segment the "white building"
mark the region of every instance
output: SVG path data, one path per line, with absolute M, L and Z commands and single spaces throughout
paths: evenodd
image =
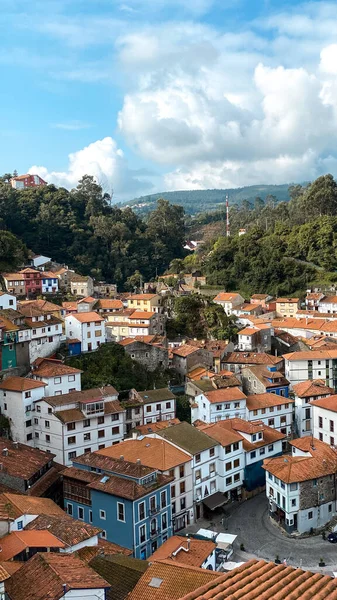
M 50 356 L 58 350 L 60 346 L 62 335 L 62 321 L 51 314 L 41 313 L 31 317 L 25 317 L 25 323 L 30 327 L 30 336 L 29 353 L 30 363 L 33 363 L 37 358 Z
M 323 296 L 317 303 L 317 309 L 319 313 L 333 314 L 337 314 L 337 296 Z
M 139 335 L 146 336 L 158 334 L 162 334 L 164 331 L 164 323 L 161 319 L 159 313 L 154 311 L 126 309 L 125 311 L 112 312 L 104 314 L 107 320 L 106 327 L 110 339 L 118 342 L 126 338 L 134 338 Z
M 232 418 L 245 418 L 246 414 L 246 395 L 237 387 L 215 389 L 211 391 L 199 393 L 192 401 L 191 408 L 191 423 L 199 420 L 205 423 L 211 423 L 225 419 Z
M 262 352 L 270 352 L 271 348 L 271 335 L 272 331 L 269 325 L 263 325 L 259 326 L 250 326 L 246 327 L 238 332 L 238 347 L 240 351 L 251 352 L 255 350 Z
M 56 461 L 67 466 L 72 464 L 72 460 L 83 453 L 97 450 L 121 441 L 124 435 L 124 411 L 118 400 L 118 393 L 111 385 L 104 388 L 93 389 L 56 396 L 44 398 L 35 402 L 35 409 L 33 425 L 34 429 L 34 443 L 39 449 L 51 452 L 56 455 Z
M 219 453 L 219 444 L 204 433 L 186 422 L 175 424 L 155 434 L 151 434 L 150 437 L 160 437 L 166 440 L 190 454 L 192 458 L 192 462 L 194 505 L 194 519 L 196 520 L 203 516 L 203 502 L 216 494 L 219 489 L 219 484 L 217 470 L 217 465 Z
M 51 257 L 49 257 L 42 255 L 34 255 L 30 258 L 29 262 L 32 267 L 40 270 L 44 270 L 45 265 L 52 261 Z
M 194 522 L 194 516 L 193 505 L 194 503 L 193 492 L 192 459 L 191 454 L 175 446 L 169 442 L 159 437 L 141 436 L 125 440 L 118 445 L 111 446 L 100 451 L 99 453 L 119 460 L 122 456 L 124 460 L 135 463 L 140 460 L 141 464 L 155 469 L 161 473 L 175 478 L 171 485 L 171 500 L 173 527 L 175 533 Z
M 17 300 L 15 296 L 6 292 L 0 292 L 0 310 L 6 309 L 10 308 L 14 310 L 17 310 Z
M 325 350 L 303 351 L 288 353 L 283 356 L 285 365 L 285 377 L 292 385 L 309 380 L 324 379 L 327 386 L 337 389 L 337 350 Z
M 244 304 L 244 299 L 239 293 L 233 292 L 220 292 L 212 301 L 220 305 L 221 305 L 228 316 L 232 314 L 234 307 Z
M 263 393 L 261 394 L 247 395 L 246 406 L 246 419 L 249 421 L 261 420 L 266 425 L 284 434 L 288 437 L 292 434 L 292 430 L 294 407 L 294 400 L 271 393 Z
M 313 433 L 314 437 L 334 447 L 337 446 L 337 395 L 331 395 L 327 397 L 313 400 L 310 403 L 312 407 L 312 419 Z
M 129 394 L 129 398 L 123 401 L 123 405 L 126 410 L 125 424 L 126 428 L 124 432 L 128 433 L 133 429 L 139 426 L 154 423 L 160 421 L 169 421 L 175 418 L 176 414 L 176 396 L 167 388 L 159 388 L 161 389 L 147 390 L 139 392 L 132 388 Z
M 65 330 L 67 339 L 72 340 L 79 340 L 81 343 L 81 352 L 88 352 L 96 350 L 106 341 L 105 326 L 104 318 L 95 312 L 85 312 L 81 313 L 75 313 L 65 316 Z
M 269 499 L 270 509 L 270 515 L 289 533 L 293 532 L 304 533 L 325 526 L 336 514 L 336 495 L 335 476 L 337 468 L 337 453 L 333 448 L 317 439 L 309 437 L 304 437 L 291 441 L 292 455 L 279 457 L 265 460 L 263 468 L 266 472 L 266 494 Z
M 0 383 L 0 408 L 1 414 L 8 418 L 10 423 L 11 433 L 13 441 L 17 441 L 29 445 L 34 445 L 33 436 L 34 402 L 42 398 L 44 394 L 45 383 L 22 377 L 9 377 Z
M 46 383 L 44 394 L 46 396 L 53 396 L 71 393 L 72 392 L 81 390 L 81 375 L 82 371 L 65 364 L 60 360 L 47 358 L 37 358 L 31 366 L 31 375 L 32 379 Z
M 311 401 L 325 398 L 334 394 L 334 389 L 326 386 L 324 380 L 309 380 L 295 385 L 294 384 L 293 389 L 295 396 L 294 411 L 295 409 L 295 425 L 297 436 L 301 437 L 306 436 L 313 435 L 312 416 L 312 410 Z

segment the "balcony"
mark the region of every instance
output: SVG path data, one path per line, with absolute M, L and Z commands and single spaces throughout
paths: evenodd
M 154 515 L 158 513 L 160 510 L 160 506 L 155 506 L 157 507 L 150 508 L 149 513 L 150 515 Z
M 159 527 L 158 529 L 156 529 L 150 530 L 150 538 L 153 539 L 153 538 L 158 536 L 160 535 L 160 531 L 161 531 Z

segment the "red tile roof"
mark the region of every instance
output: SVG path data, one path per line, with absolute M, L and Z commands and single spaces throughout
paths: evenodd
M 91 538 L 98 535 L 103 530 L 79 520 L 74 519 L 63 512 L 62 516 L 49 515 L 41 514 L 35 519 L 25 526 L 25 531 L 36 531 L 47 530 L 67 546 L 65 547 L 74 546 Z
M 187 344 L 182 344 L 182 345 L 176 348 L 172 349 L 172 354 L 181 357 L 186 357 L 198 351 L 199 349 L 198 347 L 194 347 Z
M 282 362 L 282 357 L 278 356 L 278 357 L 265 353 L 249 352 L 233 352 L 227 356 L 224 360 L 225 363 L 232 364 L 248 364 L 257 365 L 261 364 L 266 365 L 274 365 Z
M 337 412 L 337 395 L 330 395 L 329 397 L 317 399 L 310 402 L 311 406 L 316 406 L 333 412 Z
M 180 600 L 337 600 L 337 581 L 330 576 L 303 570 L 298 568 L 253 559 L 225 574 L 219 574 L 218 578 L 207 583 L 189 593 L 180 595 Z
M 127 300 L 150 300 L 157 297 L 157 294 L 150 294 L 143 293 L 145 294 L 129 294 L 131 295 L 127 296 Z
M 156 313 L 155 312 L 135 310 L 129 317 L 130 320 L 135 319 L 141 319 L 148 320 L 152 318 Z
M 236 292 L 227 292 L 229 293 L 224 292 L 220 292 L 214 299 L 215 302 L 219 301 L 224 302 L 231 302 L 236 299 L 239 298 L 240 294 Z
M 4 390 L 9 391 L 21 392 L 38 388 L 44 388 L 47 384 L 43 382 L 35 381 L 31 379 L 17 376 L 13 376 L 7 378 L 0 383 L 0 389 Z
M 88 403 L 92 402 L 101 401 L 109 397 L 114 396 L 118 396 L 118 392 L 114 387 L 110 386 L 105 386 L 107 387 L 89 389 L 89 390 L 76 391 L 61 395 L 44 397 L 42 400 L 55 407 L 65 405 L 76 403 Z
M 69 316 L 76 318 L 79 322 L 84 323 L 103 321 L 104 321 L 104 318 L 100 315 L 93 311 L 89 311 L 91 312 L 77 313 L 73 313 Z
M 51 461 L 52 461 L 55 455 L 20 443 L 15 443 L 5 438 L 0 438 L 0 461 L 3 466 L 3 470 L 11 476 L 21 478 L 28 480 Z
M 283 397 L 276 394 L 270 393 L 264 393 L 260 394 L 255 394 L 247 396 L 246 406 L 250 411 L 272 406 L 276 406 L 286 404 L 291 404 L 294 402 L 292 399 Z
M 135 462 L 139 459 L 145 465 L 163 472 L 185 463 L 191 461 L 191 457 L 182 450 L 177 448 L 165 440 L 156 438 L 145 437 L 141 439 L 124 440 L 117 445 L 110 446 L 96 452 L 96 453 L 118 459 L 122 455 L 126 461 Z
M 334 394 L 334 389 L 329 387 L 325 384 L 324 380 L 309 380 L 293 385 L 293 389 L 296 395 L 301 398 L 317 396 L 328 395 Z
M 237 387 L 229 387 L 225 388 L 222 388 L 206 392 L 204 394 L 211 404 L 215 404 L 223 402 L 237 401 L 242 400 L 246 400 L 246 395 Z
M 206 559 L 214 552 L 216 545 L 212 540 L 203 540 L 192 538 L 186 539 L 186 536 L 175 535 L 170 538 L 158 549 L 150 556 L 149 561 L 151 562 L 164 559 L 183 564 L 201 568 Z
M 46 358 L 37 358 L 32 364 L 32 370 L 33 374 L 42 377 L 46 377 L 61 376 L 71 374 L 82 373 L 81 369 L 77 369 L 65 364 L 61 360 Z
M 76 555 L 80 557 L 82 561 L 89 562 L 93 558 L 99 554 L 110 555 L 120 554 L 126 556 L 132 556 L 133 551 L 126 548 L 103 539 L 99 537 L 97 546 L 86 546 L 76 551 Z
M 24 531 L 15 531 L 1 538 L 1 557 L 4 561 L 12 559 L 23 551 L 28 548 L 65 548 L 65 544 L 47 530 L 40 530 L 39 532 L 22 530 Z
M 236 435 L 240 437 L 243 443 L 243 447 L 245 451 L 251 451 L 257 448 L 268 445 L 281 440 L 285 439 L 285 435 L 266 425 L 260 420 L 249 422 L 239 418 L 235 418 L 233 419 L 227 419 L 216 422 L 217 428 L 207 430 L 209 426 L 200 426 L 199 428 L 210 437 L 215 437 L 215 435 L 220 436 L 220 428 L 228 429 L 230 431 L 235 432 Z M 239 433 L 253 434 L 260 431 L 263 433 L 263 438 L 254 442 L 250 442 L 243 436 Z M 213 436 L 213 430 L 216 434 Z M 227 438 L 224 435 L 224 440 Z
M 48 593 L 48 599 L 53 600 L 58 600 L 64 597 L 64 585 L 66 585 L 66 591 L 72 590 L 101 589 L 110 587 L 106 581 L 74 554 L 64 553 L 38 553 L 22 566 L 18 572 L 14 574 L 6 584 L 6 590 L 12 600 L 46 600 Z
M 336 350 L 323 350 L 301 351 L 284 354 L 283 358 L 290 361 L 313 360 L 329 359 L 333 359 L 337 358 L 337 347 Z
M 28 496 L 19 494 L 5 492 L 0 495 L 0 514 L 5 519 L 15 519 L 23 515 L 33 515 L 42 514 L 60 517 L 64 516 L 64 511 L 52 500 L 48 498 L 42 498 L 34 496 Z

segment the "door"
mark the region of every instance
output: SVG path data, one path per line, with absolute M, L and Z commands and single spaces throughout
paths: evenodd
M 201 515 L 201 510 L 200 505 L 196 505 L 196 519 L 199 519 Z
M 88 350 L 89 352 L 92 351 L 92 343 L 88 343 Z
M 298 515 L 296 514 L 293 515 L 294 523 L 294 530 L 297 530 L 298 524 Z

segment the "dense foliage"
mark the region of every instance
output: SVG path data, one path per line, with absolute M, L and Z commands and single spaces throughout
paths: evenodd
M 172 375 L 169 370 L 166 372 L 161 369 L 151 372 L 147 370 L 144 366 L 132 360 L 130 356 L 125 352 L 123 347 L 114 343 L 108 343 L 101 346 L 96 352 L 70 358 L 66 362 L 71 366 L 82 370 L 82 389 L 87 389 L 109 385 L 113 386 L 119 391 L 135 388 L 139 391 L 156 388 L 165 387 L 171 382 Z
M 138 270 L 145 280 L 154 276 L 159 269 L 164 270 L 172 259 L 178 256 L 183 256 L 183 243 L 185 236 L 184 212 L 181 207 L 172 205 L 164 200 L 159 200 L 155 209 L 146 223 L 129 208 L 122 209 L 112 206 L 110 196 L 103 193 L 102 188 L 89 176 L 84 176 L 77 187 L 71 191 L 51 185 L 23 190 L 15 190 L 7 183 L 8 175 L 0 181 L 0 229 L 6 230 L 19 237 L 26 246 L 35 252 L 50 256 L 55 261 L 67 264 L 82 274 L 89 274 L 97 278 L 117 283 L 121 289 L 128 278 Z M 0 238 L 0 252 L 6 241 L 4 234 Z M 12 268 L 12 260 L 1 267 L 6 270 Z M 18 244 L 17 252 L 24 253 L 24 246 Z M 9 253 L 5 250 L 4 257 Z
M 229 339 L 232 340 L 238 331 L 236 326 L 234 317 L 227 317 L 221 306 L 215 304 L 207 299 L 197 295 L 183 296 L 174 298 L 171 313 L 172 318 L 167 323 L 167 332 L 169 337 L 178 335 L 201 338 Z

